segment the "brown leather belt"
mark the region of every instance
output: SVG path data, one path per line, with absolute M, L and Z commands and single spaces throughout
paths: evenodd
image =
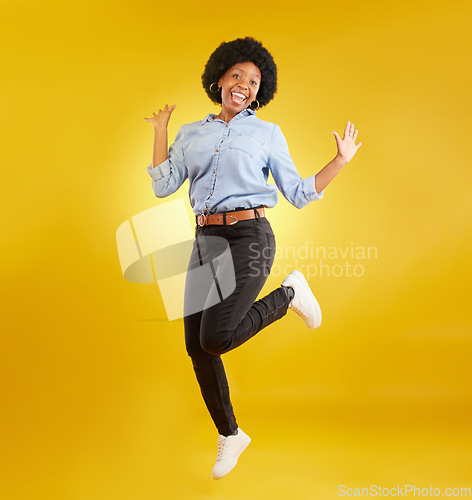
M 253 219 L 257 217 L 256 213 L 256 209 L 260 217 L 265 217 L 265 212 L 263 207 L 260 208 L 243 210 L 213 214 L 202 214 L 196 216 L 196 221 L 198 226 L 211 225 L 233 225 L 242 220 Z

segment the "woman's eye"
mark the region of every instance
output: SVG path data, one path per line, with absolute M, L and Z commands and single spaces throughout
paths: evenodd
M 239 78 L 240 78 L 240 75 L 239 74 L 235 74 L 232 76 Z

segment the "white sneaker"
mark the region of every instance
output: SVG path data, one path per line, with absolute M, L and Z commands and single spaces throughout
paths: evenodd
M 247 435 L 238 427 L 238 434 L 225 437 L 221 434 L 218 438 L 218 451 L 216 461 L 211 474 L 213 479 L 220 479 L 230 472 L 235 466 L 239 457 L 249 444 L 252 439 Z
M 305 323 L 310 329 L 315 329 L 320 326 L 322 318 L 321 309 L 306 280 L 302 273 L 297 270 L 294 270 L 288 275 L 282 283 L 282 286 L 291 286 L 295 292 L 292 300 L 290 303 L 289 308 L 299 315 Z

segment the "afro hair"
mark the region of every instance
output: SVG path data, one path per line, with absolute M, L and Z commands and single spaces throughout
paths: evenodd
M 210 90 L 210 85 L 220 79 L 225 73 L 230 68 L 238 62 L 253 62 L 259 69 L 261 73 L 261 83 L 257 95 L 257 99 L 259 103 L 259 107 L 263 107 L 272 100 L 277 90 L 277 67 L 270 52 L 258 41 L 251 37 L 239 38 L 229 42 L 222 42 L 216 50 L 211 55 L 206 64 L 202 78 L 202 84 L 208 97 L 216 103 L 222 104 L 221 92 L 213 93 Z

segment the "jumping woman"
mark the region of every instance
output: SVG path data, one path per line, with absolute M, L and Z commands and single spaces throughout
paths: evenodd
M 195 238 L 186 277 L 184 304 L 184 323 L 186 350 L 191 359 L 204 401 L 219 433 L 217 457 L 211 476 L 217 480 L 230 472 L 251 440 L 238 426 L 230 399 L 229 389 L 221 355 L 243 344 L 268 325 L 282 318 L 289 308 L 300 316 L 309 329 L 319 328 L 322 317 L 320 307 L 304 276 L 297 270 L 292 271 L 277 288 L 263 298 L 256 300 L 268 277 L 275 257 L 276 242 L 266 211 L 277 204 L 279 190 L 292 205 L 300 209 L 312 201 L 322 199 L 325 188 L 352 158 L 362 143 L 355 144 L 358 133 L 352 122 L 347 122 L 343 138 L 333 131 L 337 146 L 337 156 L 315 175 L 302 179 L 292 161 L 284 135 L 278 125 L 257 118 L 256 111 L 269 103 L 277 91 L 277 68 L 272 56 L 261 43 L 249 37 L 221 43 L 211 55 L 202 74 L 203 87 L 210 100 L 222 106 L 219 115 L 209 114 L 202 120 L 181 126 L 174 142 L 168 150 L 167 131 L 169 119 L 176 106 L 167 104 L 150 118 L 145 118 L 154 128 L 153 162 L 147 168 L 155 195 L 160 198 L 171 195 L 189 178 L 189 201 L 196 216 Z M 276 185 L 266 183 L 271 172 Z

